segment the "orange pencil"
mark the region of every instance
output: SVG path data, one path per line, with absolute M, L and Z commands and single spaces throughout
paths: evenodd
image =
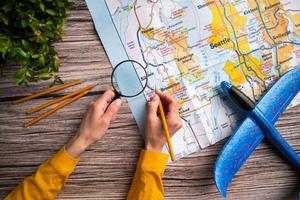
M 59 86 L 52 88 L 46 90 L 29 96 L 22 98 L 13 102 L 13 104 L 19 104 L 34 98 L 40 97 L 40 96 L 54 92 L 65 89 L 66 88 L 79 84 L 83 81 L 80 80 L 76 80 L 78 81 L 74 81 L 70 83 Z
M 24 128 L 26 128 L 36 123 L 52 114 L 57 111 L 71 103 L 77 100 L 88 93 L 90 90 L 86 91 L 85 91 L 79 94 L 72 98 L 67 100 L 61 104 L 60 104 L 52 109 L 39 116 L 28 122 L 23 125 Z
M 165 115 L 162 103 L 161 102 L 160 100 L 159 107 L 159 111 L 161 118 L 163 126 L 166 139 L 168 146 L 171 159 L 173 162 L 175 159 L 175 157 L 172 144 L 170 135 L 169 130 L 167 124 Z
M 81 89 L 75 91 L 64 96 L 54 100 L 50 101 L 39 106 L 29 110 L 29 111 L 25 112 L 29 115 L 39 111 L 45 108 L 60 102 L 64 100 L 74 96 L 83 92 L 87 90 L 89 90 L 96 86 L 98 84 L 92 84 L 94 85 L 89 85 Z

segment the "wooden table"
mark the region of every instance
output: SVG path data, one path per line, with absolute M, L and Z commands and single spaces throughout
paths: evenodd
M 111 67 L 106 55 L 94 29 L 91 17 L 83 0 L 75 0 L 65 27 L 65 35 L 62 41 L 56 44 L 56 48 L 61 58 L 61 69 L 59 75 L 67 82 L 79 79 L 85 80 L 87 84 L 91 82 L 100 81 L 101 85 L 96 88 L 87 96 L 83 98 L 30 128 L 25 129 L 21 127 L 22 123 L 33 117 L 24 115 L 25 110 L 63 95 L 71 90 L 45 96 L 20 105 L 11 105 L 11 101 L 40 90 L 46 89 L 50 82 L 43 82 L 20 87 L 14 86 L 13 75 L 18 67 L 12 64 L 5 69 L 3 76 L 0 80 L 0 199 L 4 198 L 24 177 L 32 175 L 39 165 L 53 154 L 73 136 L 77 130 L 84 112 L 89 102 L 101 95 L 110 82 L 109 78 L 111 71 Z M 80 162 L 75 171 L 58 197 L 60 199 L 125 199 L 143 142 L 131 113 L 126 103 L 122 108 L 119 116 L 116 122 L 112 124 L 105 138 L 90 148 L 82 157 Z M 269 144 L 263 143 L 253 154 L 235 178 L 229 189 L 229 199 L 282 200 L 296 199 L 300 190 L 300 177 Z M 213 170 L 214 162 L 225 141 L 217 144 L 193 154 L 172 164 L 168 165 L 164 177 L 165 199 L 222 199 L 215 186 L 213 179 Z M 289 110 L 282 116 L 277 124 L 277 128 L 293 147 L 300 153 L 300 106 Z

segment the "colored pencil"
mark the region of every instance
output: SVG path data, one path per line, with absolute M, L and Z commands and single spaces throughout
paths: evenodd
M 25 97 L 22 98 L 13 102 L 13 104 L 19 104 L 32 99 L 35 98 L 39 97 L 43 95 L 47 94 L 61 90 L 62 90 L 69 87 L 80 84 L 82 81 L 80 80 L 76 80 L 78 81 L 75 81 L 59 86 L 52 88 L 46 90 L 29 96 Z
M 161 118 L 164 130 L 165 135 L 169 150 L 170 156 L 172 161 L 176 160 L 175 159 L 173 148 L 170 135 L 169 130 L 168 128 L 166 119 L 162 103 L 161 102 L 160 100 L 159 107 L 159 111 Z
M 86 90 L 88 91 L 85 91 L 81 93 L 70 99 L 69 99 L 62 103 L 50 110 L 39 116 L 24 124 L 23 127 L 26 128 L 33 125 L 34 124 L 47 117 L 57 111 L 68 105 L 77 100 L 88 93 L 91 90 Z
M 25 112 L 29 115 L 39 111 L 50 106 L 60 102 L 64 100 L 74 96 L 83 92 L 87 90 L 89 90 L 96 86 L 98 84 L 92 84 L 94 85 L 89 85 L 81 89 L 75 91 L 64 96 L 54 100 L 50 101 L 39 106 L 29 110 L 29 111 Z

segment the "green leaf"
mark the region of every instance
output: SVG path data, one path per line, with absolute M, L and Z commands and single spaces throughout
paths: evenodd
M 26 23 L 29 23 L 25 20 L 23 19 L 22 18 L 21 23 L 22 28 L 26 28 L 28 24 Z
M 15 74 L 15 80 L 17 84 L 26 84 L 41 79 L 45 80 L 53 77 L 52 72 L 57 72 L 59 69 L 59 61 L 52 43 L 61 39 L 65 19 L 67 15 L 70 5 L 69 0 L 30 0 L 26 1 L 4 0 L 0 1 L 0 54 L 0 72 L 3 70 L 5 59 L 14 59 L 20 66 L 20 67 Z
M 12 3 L 8 3 L 2 7 L 3 11 L 6 13 L 10 11 L 11 11 L 12 7 Z
M 55 16 L 56 14 L 57 13 L 53 10 L 51 9 L 47 9 L 45 10 L 47 14 L 48 13 L 50 15 Z
M 27 69 L 23 67 L 19 69 L 18 69 L 15 75 L 15 78 L 19 80 L 20 79 L 21 79 L 25 76 L 26 70 Z
M 36 59 L 40 56 L 38 54 L 34 54 L 30 56 L 32 57 L 30 58 Z
M 40 7 L 40 8 L 44 13 L 45 9 L 45 6 L 41 1 L 39 5 Z
M 6 25 L 8 25 L 8 18 L 5 16 L 1 16 L 0 20 Z
M 43 55 L 40 55 L 39 58 L 39 64 L 44 65 L 45 63 L 45 59 Z
M 23 58 L 27 58 L 28 56 L 28 55 L 23 49 L 19 48 L 18 51 L 19 55 L 23 57 Z
M 16 83 L 17 85 L 21 85 L 25 82 L 24 79 L 25 78 L 16 78 Z
M 28 70 L 25 72 L 25 74 L 26 78 L 31 79 L 35 78 L 32 76 L 34 76 L 32 72 Z
M 43 73 L 42 72 L 39 76 L 41 79 L 46 80 L 50 79 L 53 75 L 51 73 L 47 72 Z
M 57 55 L 53 56 L 54 59 L 52 60 L 54 60 L 53 67 L 54 72 L 58 72 L 59 68 L 59 59 Z
M 22 39 L 21 42 L 22 42 L 22 46 L 26 49 L 30 48 L 29 47 L 29 42 L 25 41 L 27 40 Z
M 56 85 L 64 84 L 64 82 L 59 76 L 55 75 L 54 78 L 53 82 L 49 85 L 49 88 L 54 87 L 52 86 Z
M 10 47 L 11 49 L 12 44 L 10 39 L 9 38 L 4 36 L 0 34 L 0 52 L 2 55 L 2 57 L 3 59 L 9 50 Z

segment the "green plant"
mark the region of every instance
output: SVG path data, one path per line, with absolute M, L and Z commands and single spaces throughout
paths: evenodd
M 59 70 L 59 58 L 54 48 L 53 43 L 61 39 L 64 24 L 70 4 L 67 0 L 0 0 L 0 71 L 2 72 L 4 66 L 4 62 L 9 59 L 16 60 L 20 65 L 20 66 L 15 75 L 16 84 L 24 84 L 42 79 L 45 80 L 52 78 L 54 76 L 55 81 L 61 81 L 58 77 L 53 74 Z

